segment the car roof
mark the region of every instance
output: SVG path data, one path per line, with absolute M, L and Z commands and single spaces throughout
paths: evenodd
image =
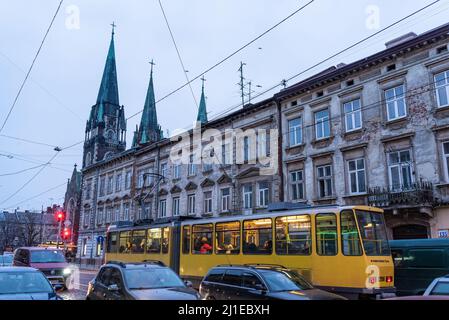
M 293 271 L 290 269 L 280 265 L 260 264 L 249 264 L 247 265 L 219 265 L 210 269 L 239 269 L 244 270 L 263 271 Z
M 57 250 L 62 251 L 62 249 L 61 248 L 57 249 L 58 248 L 39 247 L 20 247 L 17 249 L 20 249 L 32 251 L 44 251 L 48 250 L 53 251 Z
M 128 262 L 114 261 L 110 261 L 106 262 L 103 266 L 112 266 L 119 267 L 125 269 L 135 269 L 156 268 L 168 268 L 163 262 L 155 260 L 147 260 L 149 261 L 137 262 Z
M 389 244 L 392 249 L 399 248 L 425 247 L 431 246 L 434 247 L 449 247 L 449 239 L 439 238 L 437 239 L 421 239 L 399 240 L 391 240 L 390 239 Z
M 18 272 L 16 273 L 25 272 L 40 272 L 39 270 L 34 268 L 28 267 L 3 267 L 1 268 L 0 269 L 0 273 L 3 272 Z

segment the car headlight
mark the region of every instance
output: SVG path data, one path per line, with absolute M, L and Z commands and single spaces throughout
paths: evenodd
M 65 268 L 63 271 L 63 275 L 70 275 L 72 271 L 71 270 L 70 268 Z

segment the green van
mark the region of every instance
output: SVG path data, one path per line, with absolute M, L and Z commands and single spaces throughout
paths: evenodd
M 394 272 L 394 281 L 398 296 L 413 295 L 422 295 L 426 289 L 435 278 L 441 277 L 449 274 L 449 239 L 415 239 L 413 240 L 393 240 L 389 241 L 390 246 L 395 267 Z

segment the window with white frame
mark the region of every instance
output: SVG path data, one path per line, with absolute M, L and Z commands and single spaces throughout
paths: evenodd
M 251 159 L 251 142 L 250 137 L 246 136 L 245 135 L 243 142 L 243 151 L 244 161 L 247 162 Z
M 230 188 L 223 188 L 225 189 L 221 189 L 221 212 L 226 212 L 230 211 L 230 196 L 231 198 L 230 192 Z
M 314 115 L 315 119 L 315 128 L 316 138 L 317 140 L 326 138 L 330 137 L 330 116 L 329 111 L 330 110 L 327 109 L 316 112 Z
M 196 173 L 196 164 L 194 162 L 194 156 L 192 155 L 191 154 L 189 158 L 188 171 L 188 175 L 190 176 L 194 176 Z
M 348 169 L 350 192 L 352 194 L 360 194 L 366 192 L 366 182 L 365 165 L 365 161 L 363 157 L 358 159 L 350 160 L 348 162 Z
M 90 199 L 91 195 L 92 186 L 92 182 L 90 181 L 88 181 L 86 185 L 85 194 L 85 199 L 88 200 Z
M 304 199 L 304 183 L 303 170 L 297 170 L 299 171 L 294 171 L 290 173 L 291 180 L 291 184 L 292 200 L 300 200 Z
M 361 103 L 361 99 L 357 99 L 346 103 L 344 103 L 343 107 L 345 116 L 345 120 L 346 132 L 357 130 L 361 128 L 362 128 L 362 120 Z
M 138 176 L 137 182 L 137 186 L 138 188 L 142 188 L 143 187 L 144 179 L 144 175 L 145 171 L 143 170 L 138 170 L 137 174 Z
M 99 225 L 103 224 L 103 208 L 98 208 L 97 213 L 97 225 Z
M 263 207 L 264 208 L 268 206 L 269 202 L 269 186 L 268 182 L 259 182 L 258 185 L 258 200 L 257 198 L 258 205 L 259 207 Z
M 449 140 L 448 142 L 444 142 L 442 146 L 443 146 L 443 160 L 444 164 L 445 176 L 446 182 L 448 182 L 449 184 Z
M 231 153 L 232 149 L 231 148 L 231 143 L 227 143 L 222 145 L 222 165 L 228 165 L 232 164 L 232 160 Z
M 139 206 L 137 210 L 137 215 L 138 219 L 142 219 L 143 215 L 143 211 L 141 206 Z
M 125 178 L 125 189 L 128 190 L 131 188 L 132 171 L 131 170 L 127 170 L 129 171 L 126 171 Z
M 195 194 L 190 194 L 192 195 L 188 195 L 188 214 L 195 214 Z
M 166 163 L 162 163 L 161 166 L 161 174 L 164 178 L 165 179 L 167 178 L 168 170 L 168 164 Z
M 99 192 L 99 196 L 104 196 L 105 194 L 105 177 L 101 177 L 100 180 Z
M 126 203 L 122 206 L 124 207 L 123 214 L 124 212 L 124 221 L 129 221 L 130 219 L 129 204 L 130 203 Z
M 117 192 L 121 191 L 122 183 L 122 174 L 120 173 L 116 175 L 115 191 Z
M 204 213 L 212 213 L 212 191 L 206 191 L 208 192 L 204 192 Z
M 318 194 L 319 198 L 323 198 L 332 196 L 333 193 L 332 188 L 332 169 L 331 165 L 325 165 L 323 166 L 319 166 L 318 165 L 317 170 Z
M 111 223 L 112 221 L 112 220 L 113 216 L 112 218 L 113 209 L 112 207 L 108 207 L 106 210 L 106 223 Z
M 389 122 L 393 120 L 402 118 L 407 115 L 406 107 L 405 94 L 405 85 L 399 85 L 399 86 L 386 90 L 385 91 L 385 96 L 387 111 L 387 118 Z
M 144 206 L 144 219 L 149 219 L 150 217 L 151 207 L 151 203 L 145 203 Z
M 389 177 L 390 188 L 396 191 L 402 190 L 406 190 L 410 188 L 413 182 L 411 155 L 410 150 L 402 150 L 388 153 L 388 157 Z
M 302 121 L 301 117 L 299 117 L 288 121 L 289 133 L 289 146 L 291 147 L 302 144 Z
M 181 164 L 174 164 L 173 167 L 173 179 L 179 179 L 181 176 Z
M 253 192 L 252 185 L 244 185 L 243 188 L 243 208 L 245 209 L 249 209 L 253 207 L 252 200 Z
M 442 72 L 435 75 L 435 82 L 437 101 L 438 107 L 442 107 L 447 106 L 449 105 L 449 70 Z
M 166 199 L 163 199 L 159 201 L 159 217 L 162 217 L 160 218 L 166 217 Z
M 204 172 L 208 172 L 213 170 L 213 164 L 209 163 L 204 163 L 203 166 L 203 170 Z
M 175 216 L 179 216 L 180 212 L 180 198 L 178 197 L 174 197 L 172 201 L 172 215 Z
M 117 206 L 116 205 L 115 210 L 114 222 L 120 221 L 120 206 Z
M 114 178 L 113 176 L 109 176 L 108 178 L 107 193 L 110 194 L 113 192 L 113 182 Z
M 268 153 L 267 152 L 267 135 L 266 130 L 259 130 L 257 136 L 257 145 L 258 159 L 262 159 L 266 157 Z
M 84 225 L 85 227 L 89 226 L 90 222 L 90 216 L 91 210 L 89 209 L 84 209 Z

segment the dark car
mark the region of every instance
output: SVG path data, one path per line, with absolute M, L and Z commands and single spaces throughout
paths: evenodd
M 26 267 L 32 267 L 41 270 L 49 280 L 52 285 L 62 285 L 67 288 L 72 271 L 69 264 L 67 263 L 62 250 L 49 248 L 35 247 L 25 247 L 14 250 L 13 266 Z
M 205 299 L 212 300 L 347 300 L 343 297 L 315 288 L 297 272 L 280 266 L 258 266 L 219 266 L 211 269 L 200 284 L 200 293 Z
M 116 262 L 109 262 L 103 265 L 94 279 L 89 284 L 86 299 L 89 300 L 198 300 L 201 298 L 198 292 L 193 289 L 190 283 L 184 283 L 178 275 L 172 270 L 159 262 L 128 263 Z
M 34 268 L 22 267 L 4 267 L 0 269 L 0 300 L 63 300 L 57 295 L 55 290 L 43 273 Z M 62 289 L 62 285 L 56 289 Z

